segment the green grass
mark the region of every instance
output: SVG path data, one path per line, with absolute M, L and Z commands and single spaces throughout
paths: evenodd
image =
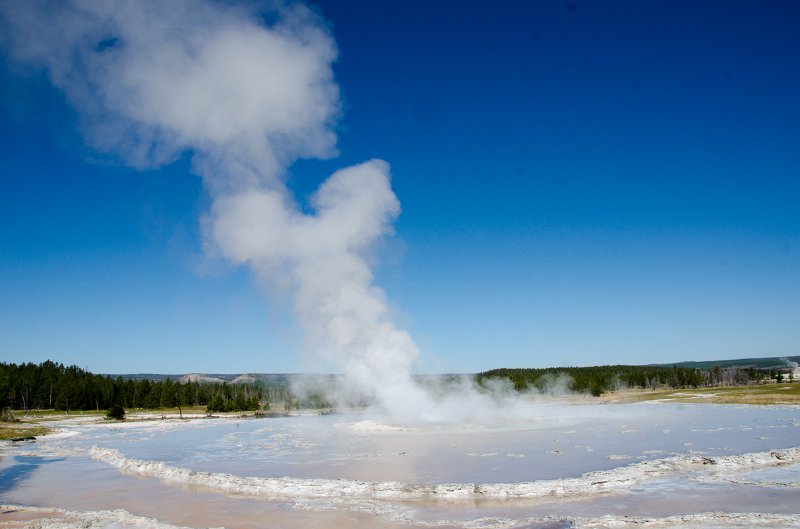
M 33 410 L 15 410 L 14 412 L 15 416 L 20 417 L 26 416 L 27 417 L 44 417 L 58 415 L 56 416 L 71 415 L 79 416 L 92 415 L 104 415 L 108 410 L 71 410 L 67 411 L 63 410 L 55 410 L 49 409 L 43 410 L 35 409 Z
M 45 435 L 51 431 L 47 428 L 34 424 L 30 424 L 14 422 L 15 423 L 0 423 L 0 440 L 10 440 L 14 438 Z
M 159 414 L 170 415 L 177 415 L 181 412 L 185 414 L 191 414 L 206 413 L 206 406 L 187 406 L 179 409 L 178 407 L 150 409 L 140 408 L 126 408 L 126 412 L 131 413 Z
M 27 424 L 46 423 L 73 417 L 96 417 L 99 421 L 106 417 L 108 410 L 101 410 L 27 410 L 25 411 L 17 410 L 12 413 L 16 419 L 20 419 L 25 422 L 20 422 L 6 423 L 0 422 L 0 429 L 5 425 L 12 424 L 16 426 Z M 176 406 L 175 408 L 168 408 L 146 409 L 140 408 L 134 409 L 130 408 L 126 408 L 126 412 L 131 419 L 135 419 L 138 414 L 147 415 L 164 415 L 175 416 L 179 415 L 179 410 Z M 205 414 L 206 410 L 205 406 L 192 406 L 182 408 L 182 414 Z M 10 437 L 18 437 L 15 434 Z
M 624 395 L 624 400 L 640 401 L 667 400 L 677 402 L 767 405 L 772 404 L 800 404 L 800 383 L 784 383 L 782 384 L 770 384 L 747 386 L 665 390 L 644 390 Z
M 13 412 L 16 417 L 42 418 L 55 417 L 61 418 L 67 416 L 105 416 L 108 410 L 107 409 L 95 410 L 40 410 L 16 410 Z M 126 408 L 125 409 L 127 413 L 165 414 L 178 414 L 180 409 L 176 407 L 164 408 Z M 182 408 L 182 413 L 205 413 L 206 406 L 188 406 Z

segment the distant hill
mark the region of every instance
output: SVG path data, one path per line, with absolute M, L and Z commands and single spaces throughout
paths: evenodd
M 149 380 L 153 382 L 161 382 L 168 378 L 175 382 L 223 383 L 236 384 L 243 383 L 250 384 L 259 383 L 272 387 L 287 387 L 292 378 L 319 377 L 319 375 L 264 373 L 230 374 L 204 374 L 198 373 L 166 374 L 140 373 L 134 374 L 108 375 L 114 378 L 121 377 L 125 380 Z M 760 369 L 783 368 L 789 367 L 792 362 L 800 363 L 800 356 L 790 356 L 786 357 L 750 358 L 702 361 L 689 361 L 660 364 L 649 364 L 655 367 L 670 367 L 674 366 L 698 369 L 712 369 L 718 366 L 722 368 L 735 366 L 748 368 L 749 367 Z M 424 383 L 428 378 L 435 379 L 451 375 L 416 375 L 417 379 Z M 337 375 L 326 375 L 335 378 Z
M 192 373 L 170 374 L 146 373 L 135 373 L 133 374 L 110 374 L 106 375 L 115 379 L 120 376 L 123 380 L 148 380 L 152 382 L 162 382 L 169 378 L 174 382 L 180 381 L 185 382 L 186 380 L 193 379 L 198 377 L 207 378 L 219 379 L 219 381 L 231 381 L 239 375 L 221 374 L 208 374 Z
M 301 377 L 304 375 L 290 374 L 252 373 L 246 374 L 215 374 L 193 373 L 171 374 L 141 373 L 133 374 L 114 374 L 106 375 L 115 379 L 120 377 L 124 380 L 148 380 L 152 382 L 162 382 L 169 378 L 174 382 L 178 382 L 185 383 L 189 382 L 210 383 L 210 384 L 227 382 L 231 384 L 252 384 L 261 383 L 273 387 L 284 387 L 288 385 L 289 381 L 292 377 Z
M 210 383 L 215 384 L 227 382 L 227 380 L 218 377 L 206 375 L 195 373 L 185 375 L 177 381 L 183 384 L 196 382 L 201 383 Z
M 800 363 L 800 356 L 783 357 L 751 358 L 720 360 L 708 361 L 688 361 L 665 364 L 657 364 L 655 365 L 667 366 L 676 365 L 680 367 L 684 367 L 700 369 L 712 369 L 717 366 L 721 368 L 731 367 L 735 366 L 740 367 L 749 367 L 761 369 L 781 368 L 796 366 L 790 363 Z

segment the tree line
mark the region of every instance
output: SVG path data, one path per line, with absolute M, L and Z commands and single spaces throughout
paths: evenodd
M 70 410 L 107 410 L 115 407 L 125 409 L 148 409 L 205 406 L 208 412 L 233 411 L 252 411 L 269 409 L 271 404 L 279 404 L 285 409 L 330 407 L 323 394 L 294 395 L 286 385 L 268 385 L 262 381 L 240 384 L 185 382 L 166 380 L 130 379 L 94 374 L 74 365 L 66 366 L 48 360 L 40 364 L 28 363 L 0 363 L 0 409 L 25 410 L 39 409 Z M 492 379 L 508 380 L 517 391 L 533 388 L 546 391 L 562 373 L 568 376 L 566 389 L 598 396 L 606 392 L 625 387 L 651 388 L 668 387 L 675 388 L 744 385 L 770 378 L 779 382 L 785 380 L 782 371 L 731 366 L 723 368 L 702 369 L 685 367 L 611 365 L 607 366 L 516 369 L 495 369 L 474 375 L 479 384 L 488 385 Z
M 545 392 L 554 378 L 563 373 L 569 376 L 568 389 L 572 391 L 585 392 L 598 396 L 606 392 L 626 387 L 632 388 L 655 389 L 660 387 L 683 388 L 703 386 L 744 385 L 759 381 L 771 375 L 761 369 L 738 367 L 703 369 L 675 366 L 649 366 L 608 365 L 588 367 L 526 368 L 510 369 L 504 368 L 478 373 L 475 379 L 484 386 L 492 379 L 504 379 L 510 381 L 518 392 L 532 387 Z
M 268 405 L 268 397 L 283 400 L 292 400 L 286 388 L 268 388 L 262 383 L 234 384 L 201 384 L 197 382 L 183 383 L 169 379 L 155 382 L 145 379 L 125 379 L 91 373 L 74 365 L 66 366 L 48 360 L 40 364 L 28 363 L 0 363 L 0 408 L 19 410 L 43 409 L 66 410 L 102 410 L 117 406 L 148 409 L 196 406 L 206 406 L 209 412 L 222 411 L 249 411 L 258 410 Z

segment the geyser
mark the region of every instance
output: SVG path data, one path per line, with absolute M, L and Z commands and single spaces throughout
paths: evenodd
M 419 351 L 410 336 L 391 321 L 384 292 L 373 283 L 373 273 L 364 255 L 377 239 L 387 234 L 401 207 L 390 186 L 389 164 L 376 159 L 336 172 L 320 185 L 312 200 L 313 214 L 302 213 L 285 184 L 287 166 L 300 157 L 328 157 L 335 154 L 334 124 L 340 113 L 339 90 L 331 71 L 338 52 L 324 21 L 302 4 L 276 4 L 268 14 L 254 10 L 252 6 L 209 1 L 135 2 L 92 2 L 76 0 L 61 2 L 32 1 L 0 4 L 2 42 L 17 62 L 43 70 L 79 112 L 80 127 L 88 145 L 139 169 L 153 168 L 173 161 L 184 152 L 191 153 L 193 171 L 200 175 L 213 201 L 204 223 L 208 249 L 238 264 L 245 264 L 267 285 L 276 277 L 289 278 L 296 313 L 306 333 L 310 349 L 335 362 L 349 380 L 394 416 L 410 417 L 423 407 L 424 394 L 411 379 L 411 367 Z

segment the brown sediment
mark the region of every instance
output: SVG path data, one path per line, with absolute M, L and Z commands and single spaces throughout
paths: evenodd
M 0 527 L 21 527 L 21 522 L 31 522 L 39 520 L 53 519 L 58 516 L 58 513 L 48 509 L 33 509 L 20 506 L 0 506 Z

